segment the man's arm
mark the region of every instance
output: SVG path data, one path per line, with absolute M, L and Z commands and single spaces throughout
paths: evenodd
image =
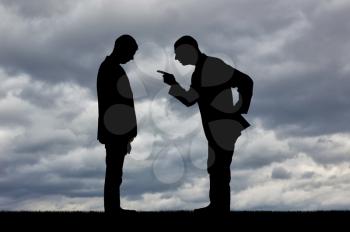
M 179 100 L 181 102 L 188 107 L 191 106 L 196 103 L 199 97 L 199 95 L 197 91 L 193 88 L 192 87 L 187 91 L 178 84 L 173 84 L 175 85 L 171 85 L 171 87 L 169 90 L 169 94 L 173 96 Z
M 162 74 L 163 74 L 164 82 L 172 87 L 170 89 L 168 93 L 176 98 L 185 105 L 189 107 L 196 103 L 197 99 L 198 101 L 199 96 L 198 92 L 193 88 L 192 87 L 187 91 L 178 84 L 175 79 L 174 75 L 163 71 L 156 71 L 158 72 Z
M 238 103 L 240 106 L 239 113 L 243 114 L 247 114 L 250 106 L 251 100 L 253 93 L 253 80 L 247 75 L 243 73 L 238 70 L 235 70 L 232 79 L 232 86 L 233 88 L 237 87 L 239 95 L 239 99 Z

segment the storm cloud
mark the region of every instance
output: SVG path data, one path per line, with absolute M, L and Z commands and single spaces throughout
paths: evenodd
M 202 130 L 197 106 L 186 108 L 170 97 L 156 70 L 163 69 L 174 73 L 181 84 L 188 87 L 192 68 L 182 66 L 174 60 L 173 43 L 182 35 L 189 34 L 196 38 L 202 51 L 208 55 L 218 57 L 252 77 L 255 89 L 250 111 L 247 117 L 252 126 L 246 130 L 238 140 L 232 166 L 232 208 L 240 210 L 260 209 L 277 210 L 350 209 L 350 200 L 346 197 L 350 190 L 350 128 L 347 120 L 350 116 L 349 92 L 350 86 L 350 28 L 349 23 L 350 3 L 345 0 L 278 1 L 274 0 L 172 1 L 115 1 L 109 0 L 67 1 L 36 0 L 32 1 L 1 0 L 0 8 L 0 210 L 103 210 L 103 183 L 105 163 L 104 147 L 96 141 L 97 121 L 96 77 L 99 65 L 111 51 L 116 37 L 125 33 L 133 35 L 140 45 L 134 61 L 125 66 L 134 92 L 139 133 L 133 144 L 132 153 L 126 158 L 122 205 L 141 210 L 162 210 L 189 209 L 205 205 L 207 201 L 208 183 L 206 171 L 207 144 Z

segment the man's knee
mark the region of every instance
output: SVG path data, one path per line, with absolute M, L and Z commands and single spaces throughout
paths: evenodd
M 231 153 L 225 153 L 219 154 L 214 157 L 212 155 L 208 157 L 208 163 L 207 170 L 209 174 L 213 173 L 216 175 L 227 175 L 227 173 L 230 173 L 230 168 L 232 160 L 233 152 Z M 209 162 L 209 158 L 210 160 L 212 162 Z

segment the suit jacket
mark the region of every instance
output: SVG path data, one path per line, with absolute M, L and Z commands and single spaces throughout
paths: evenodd
M 230 147 L 232 145 L 232 141 L 240 135 L 240 132 L 250 126 L 246 119 L 241 115 L 248 113 L 249 108 L 253 92 L 253 81 L 249 76 L 228 65 L 218 58 L 211 57 L 201 54 L 192 75 L 190 90 L 185 91 L 179 84 L 172 85 L 168 93 L 175 97 L 184 104 L 188 106 L 198 103 L 205 135 L 209 141 L 215 141 L 220 144 L 225 144 Z M 234 105 L 231 88 L 237 88 L 239 95 L 239 101 Z
M 98 120 L 98 128 L 97 139 L 103 144 L 110 143 L 114 143 L 118 140 L 123 140 L 127 141 L 132 138 L 136 137 L 137 133 L 137 126 L 133 95 L 128 78 L 123 68 L 118 63 L 114 62 L 112 57 L 108 56 L 102 63 L 99 69 L 97 79 L 98 112 L 99 113 Z

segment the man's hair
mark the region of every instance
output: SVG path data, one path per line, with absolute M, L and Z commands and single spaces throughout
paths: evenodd
M 134 49 L 137 50 L 138 48 L 138 46 L 135 39 L 132 36 L 125 34 L 117 38 L 115 42 L 114 51 L 122 49 L 123 50 L 130 50 Z
M 193 46 L 196 50 L 199 50 L 198 44 L 196 40 L 192 37 L 188 35 L 184 36 L 183 36 L 176 41 L 174 45 L 174 47 L 175 49 L 182 45 L 189 45 Z

